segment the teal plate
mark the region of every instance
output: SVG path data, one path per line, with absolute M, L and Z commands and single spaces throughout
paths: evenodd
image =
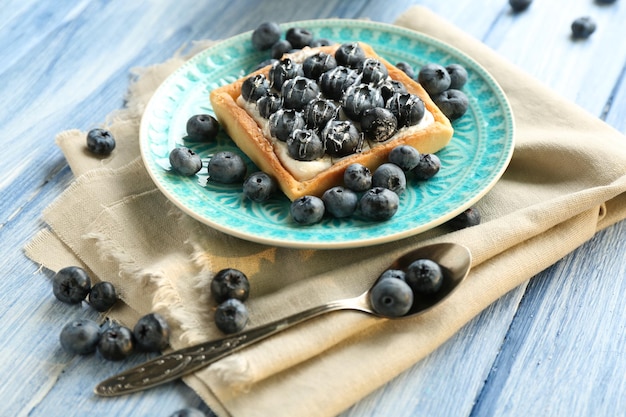
M 282 27 L 299 26 L 311 30 L 317 38 L 327 38 L 339 43 L 358 40 L 368 43 L 382 56 L 392 63 L 406 61 L 416 68 L 430 62 L 446 65 L 458 62 L 468 70 L 469 78 L 463 89 L 470 101 L 467 113 L 453 123 L 455 133 L 451 143 L 438 154 L 442 162 L 442 170 L 433 178 L 422 183 L 409 178 L 407 190 L 401 197 L 399 210 L 393 218 L 384 222 L 372 222 L 356 218 L 344 219 L 325 218 L 318 225 L 302 226 L 294 223 L 289 214 L 289 200 L 283 195 L 263 203 L 254 203 L 244 198 L 240 185 L 222 185 L 208 181 L 206 167 L 193 177 L 181 176 L 172 171 L 169 162 L 169 153 L 175 146 L 188 146 L 203 157 L 204 167 L 212 154 L 220 150 L 240 151 L 225 134 L 221 133 L 215 143 L 191 143 L 184 140 L 186 120 L 194 114 L 213 113 L 208 97 L 210 90 L 232 82 L 250 72 L 260 62 L 268 58 L 268 53 L 256 51 L 250 43 L 251 33 L 245 33 L 228 39 L 197 54 L 174 73 L 158 88 L 145 110 L 141 124 L 140 141 L 142 157 L 149 174 L 164 195 L 186 213 L 205 224 L 231 235 L 255 242 L 284 247 L 329 249 L 361 247 L 393 241 L 423 232 L 447 221 L 477 202 L 499 179 L 509 163 L 513 150 L 513 119 L 510 107 L 504 93 L 488 72 L 466 55 L 446 44 L 417 32 L 385 24 L 356 20 L 334 20 L 330 19 L 291 23 Z M 257 169 L 246 157 L 249 173 Z

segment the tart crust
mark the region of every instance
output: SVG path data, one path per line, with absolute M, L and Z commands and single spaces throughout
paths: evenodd
M 240 95 L 242 83 L 251 75 L 261 73 L 268 76 L 270 66 L 265 67 L 232 83 L 213 90 L 209 96 L 216 116 L 225 131 L 237 145 L 257 166 L 261 170 L 275 178 L 281 189 L 291 201 L 305 195 L 314 195 L 320 197 L 328 189 L 334 186 L 342 185 L 345 168 L 351 164 L 358 163 L 368 167 L 372 172 L 383 163 L 387 162 L 389 153 L 395 147 L 402 144 L 409 144 L 422 153 L 435 153 L 447 145 L 453 135 L 453 129 L 450 122 L 444 115 L 421 86 L 396 67 L 377 55 L 369 45 L 359 42 L 367 57 L 378 59 L 387 67 L 390 77 L 403 83 L 409 92 L 418 96 L 423 100 L 425 107 L 434 117 L 434 122 L 412 134 L 393 139 L 374 147 L 340 159 L 329 168 L 308 180 L 301 181 L 295 178 L 283 165 L 275 152 L 271 140 L 265 137 L 261 128 L 250 114 L 236 103 Z M 339 45 L 312 48 L 316 51 L 334 54 Z

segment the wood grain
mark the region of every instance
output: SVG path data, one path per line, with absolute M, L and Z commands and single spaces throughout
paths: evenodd
M 329 17 L 364 18 L 391 23 L 412 4 L 427 5 L 556 91 L 626 133 L 626 29 L 626 2 L 601 6 L 590 0 L 558 0 L 533 3 L 526 12 L 513 14 L 505 0 L 472 1 L 468 0 L 381 1 L 373 0 L 302 2 L 235 0 L 229 2 L 85 0 L 50 2 L 30 0 L 7 0 L 0 11 L 0 111 L 0 197 L 0 376 L 0 415 L 5 416 L 167 416 L 183 406 L 205 406 L 182 382 L 120 399 L 102 399 L 91 395 L 91 388 L 99 380 L 140 361 L 140 356 L 123 363 L 108 363 L 96 357 L 72 358 L 60 349 L 57 338 L 61 327 L 73 317 L 95 316 L 88 308 L 62 306 L 53 299 L 47 273 L 24 257 L 22 248 L 42 226 L 40 212 L 66 188 L 73 177 L 54 141 L 55 134 L 70 127 L 85 130 L 103 123 L 107 114 L 121 107 L 132 69 L 162 62 L 184 45 L 200 39 L 220 39 L 252 29 L 266 19 L 280 22 Z M 626 222 L 608 228 L 561 261 L 496 302 L 433 354 L 346 411 L 343 416 L 531 416 L 626 416 L 626 325 Z M 573 18 L 585 15 L 595 17 L 599 27 L 588 41 L 571 41 L 568 28 Z

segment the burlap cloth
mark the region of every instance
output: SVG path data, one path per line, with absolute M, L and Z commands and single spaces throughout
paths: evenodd
M 182 214 L 154 187 L 140 160 L 137 135 L 142 110 L 158 84 L 185 61 L 182 55 L 150 68 L 139 69 L 128 93 L 128 107 L 112 115 L 105 124 L 117 138 L 118 148 L 109 159 L 94 158 L 84 150 L 85 132 L 67 130 L 56 139 L 77 179 L 42 215 L 49 227 L 41 231 L 26 248 L 27 256 L 53 271 L 71 264 L 84 265 L 96 279 L 113 281 L 125 301 L 109 315 L 131 327 L 139 315 L 156 310 L 167 316 L 174 328 L 171 344 L 175 348 L 221 336 L 213 325 L 208 283 L 212 273 L 227 266 L 244 270 L 252 282 L 251 298 L 247 302 L 251 318 L 249 328 L 334 298 L 356 295 L 368 287 L 394 256 L 428 240 L 461 242 L 472 250 L 474 261 L 469 279 L 450 299 L 427 314 L 411 320 L 387 321 L 352 312 L 335 313 L 298 326 L 219 362 L 184 380 L 221 416 L 334 416 L 420 360 L 495 300 L 563 257 L 593 236 L 599 230 L 626 218 L 626 138 L 602 121 L 557 96 L 474 39 L 426 9 L 416 6 L 401 16 L 396 23 L 428 34 L 456 46 L 484 66 L 502 85 L 513 108 L 516 126 L 516 147 L 510 166 L 499 183 L 477 204 L 484 217 L 480 226 L 446 234 L 442 228 L 392 244 L 353 250 L 296 250 L 264 246 L 221 234 Z

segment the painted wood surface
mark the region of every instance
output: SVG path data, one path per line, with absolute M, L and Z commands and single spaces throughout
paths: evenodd
M 21 247 L 42 227 L 40 214 L 69 184 L 73 177 L 53 138 L 57 132 L 72 128 L 86 130 L 99 124 L 107 114 L 121 107 L 132 68 L 161 62 L 195 39 L 221 39 L 253 28 L 266 19 L 282 22 L 327 17 L 364 18 L 391 23 L 413 3 L 428 6 L 549 86 L 549 87 L 626 133 L 626 1 L 602 6 L 591 0 L 535 1 L 525 13 L 512 14 L 506 0 L 422 0 L 286 1 L 100 0 L 5 0 L 0 11 L 0 190 L 0 416 L 165 416 L 184 406 L 203 406 L 195 394 L 181 383 L 110 401 L 90 395 L 93 384 L 130 364 L 105 362 L 97 357 L 73 358 L 62 351 L 58 343 L 58 331 L 71 317 L 94 317 L 90 310 L 59 305 L 52 296 L 46 274 L 24 257 Z M 573 253 L 493 304 L 433 354 L 346 411 L 343 416 L 626 416 L 626 222 L 622 222 L 602 232 Z M 596 33 L 587 41 L 572 42 L 568 26 L 575 17 L 592 15 L 599 25 Z

